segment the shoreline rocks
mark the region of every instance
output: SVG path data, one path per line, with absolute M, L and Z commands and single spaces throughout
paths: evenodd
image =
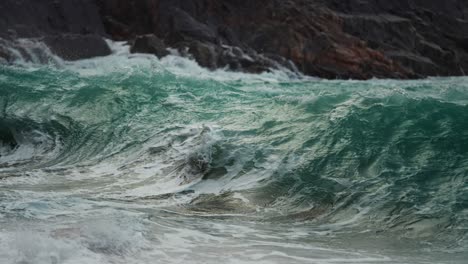
M 43 42 L 50 48 L 52 52 L 63 59 L 71 61 L 75 60 L 91 58 L 101 56 L 106 56 L 111 54 L 111 50 L 106 42 L 101 36 L 95 35 L 62 34 L 64 35 L 57 35 L 47 36 L 43 38 Z
M 149 34 L 145 35 L 137 36 L 132 42 L 131 40 L 131 45 L 130 52 L 133 53 L 146 53 L 155 55 L 159 58 L 161 58 L 170 54 L 165 45 L 164 42 L 153 34 Z
M 42 38 L 52 51 L 64 59 L 73 60 L 110 54 L 110 50 L 103 38 L 125 41 L 131 43 L 131 52 L 150 53 L 160 58 L 169 54 L 167 48 L 178 50 L 181 55 L 193 58 L 202 66 L 210 69 L 227 68 L 231 70 L 257 73 L 274 68 L 286 68 L 292 71 L 329 79 L 340 78 L 344 79 L 395 78 L 403 79 L 436 76 L 464 75 L 468 70 L 468 2 L 461 0 L 440 1 L 436 0 L 415 1 L 395 0 L 391 2 L 380 0 L 261 0 L 254 1 L 236 0 L 32 0 L 5 0 L 0 3 L 0 38 L 11 39 L 26 37 L 31 38 Z M 1 50 L 0 57 L 8 57 Z

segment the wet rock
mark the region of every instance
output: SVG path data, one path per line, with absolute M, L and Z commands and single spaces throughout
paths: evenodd
M 221 47 L 222 49 L 221 53 L 218 60 L 218 64 L 222 66 L 223 67 L 227 67 L 232 70 L 237 71 L 241 70 L 243 68 L 241 67 L 249 66 L 254 63 L 254 59 L 244 54 L 244 53 L 239 47 L 225 46 L 225 45 Z
M 53 53 L 66 60 L 76 60 L 90 58 L 99 56 L 103 56 L 110 55 L 111 51 L 108 45 L 103 38 L 97 35 L 89 35 L 67 34 L 62 35 L 56 35 L 46 36 L 43 40 Z
M 221 53 L 219 57 L 218 64 L 222 67 L 227 67 L 231 70 L 238 71 L 243 71 L 251 73 L 259 73 L 267 71 L 271 69 L 278 68 L 282 65 L 272 59 L 257 53 L 253 50 L 245 51 L 238 47 L 227 46 L 223 46 Z
M 385 54 L 390 58 L 400 63 L 405 67 L 411 69 L 420 74 L 427 76 L 436 76 L 440 71 L 435 63 L 430 59 L 426 57 L 423 57 L 413 53 L 398 51 L 388 52 Z
M 133 53 L 147 53 L 156 55 L 159 59 L 170 54 L 169 53 L 163 41 L 153 34 L 147 34 L 149 35 L 144 35 L 136 37 L 136 38 L 133 42 L 130 51 Z
M 378 14 L 376 15 L 342 15 L 341 17 L 344 23 L 344 31 L 350 34 L 368 42 L 371 48 L 376 48 L 379 46 L 374 43 L 382 43 L 385 48 L 400 48 L 410 50 L 415 47 L 416 37 L 416 31 L 409 19 L 404 18 L 388 14 Z
M 431 43 L 424 40 L 420 40 L 417 44 L 419 50 L 421 55 L 426 57 L 435 58 L 443 58 L 447 56 L 448 56 L 448 52 L 443 50 L 441 47 L 434 43 Z
M 11 53 L 4 47 L 1 46 L 1 42 L 0 45 L 0 63 L 7 63 L 11 61 L 12 59 Z
M 171 27 L 170 37 L 171 37 L 173 41 L 189 40 L 193 39 L 206 42 L 215 42 L 216 38 L 215 32 L 208 26 L 196 20 L 186 12 L 182 10 L 174 7 L 171 11 L 170 23 Z
M 388 58 L 419 76 L 440 75 L 464 75 L 467 69 L 465 59 L 467 52 L 464 48 L 463 40 L 468 34 L 468 23 L 467 18 L 468 2 L 461 0 L 455 0 L 439 1 L 435 0 L 419 1 L 396 0 L 392 1 L 374 1 L 362 0 L 357 3 L 353 0 L 326 0 L 322 2 L 345 19 L 344 29 L 347 33 L 365 40 L 369 47 L 383 53 Z
M 260 72 L 275 68 L 285 67 L 295 71 L 299 70 L 307 74 L 330 78 L 347 78 L 396 77 L 403 78 L 411 76 L 411 72 L 399 66 L 381 52 L 373 50 L 357 37 L 351 37 L 343 28 L 343 19 L 318 1 L 295 0 L 291 1 L 262 0 L 258 1 L 207 0 L 197 1 L 192 0 L 182 1 L 156 0 L 124 1 L 97 0 L 102 13 L 109 25 L 108 32 L 140 32 L 153 33 L 163 38 L 168 46 L 177 48 L 182 54 L 189 53 L 201 65 L 209 68 L 226 67 L 235 71 Z M 394 21 L 391 26 L 405 27 Z M 403 17 L 399 22 L 406 21 Z
M 100 14 L 95 0 L 60 0 L 56 1 L 44 0 L 39 0 L 35 1 L 29 0 L 18 1 L 14 0 L 2 0 L 0 6 L 0 30 L 5 38 L 9 38 L 12 44 L 22 44 L 13 40 L 21 38 L 36 39 L 42 39 L 47 44 L 54 53 L 67 60 L 74 60 L 106 55 L 110 54 L 110 49 L 102 37 L 106 35 Z M 11 47 L 21 51 L 21 46 Z
M 14 0 L 2 0 L 0 4 L 0 32 L 5 33 L 12 30 L 19 37 L 30 38 L 59 33 L 88 34 L 94 34 L 105 35 L 105 31 L 97 5 L 95 0 L 59 0 L 55 1 L 49 0 L 24 0 L 20 1 Z
M 70 59 L 106 54 L 108 50 L 97 39 L 91 40 L 88 35 L 109 36 L 114 39 L 129 41 L 148 34 L 154 34 L 168 47 L 178 48 L 185 55 L 189 54 L 201 65 L 212 69 L 226 66 L 235 71 L 258 72 L 280 67 L 286 67 L 293 70 L 297 69 L 305 74 L 328 78 L 346 78 L 365 79 L 374 77 L 389 78 L 411 78 L 432 75 L 464 75 L 468 70 L 468 2 L 464 0 L 433 0 L 419 1 L 397 0 L 390 1 L 378 0 L 264 0 L 250 1 L 228 0 L 21 0 L 3 0 L 0 4 L 0 38 L 12 38 L 54 36 L 58 39 L 67 34 L 82 35 L 84 39 L 75 41 L 49 40 L 48 45 L 53 44 L 53 50 Z M 144 38 L 133 49 L 161 56 L 165 53 L 160 42 Z M 80 49 L 77 43 L 85 47 Z M 91 51 L 86 47 L 95 47 Z
M 103 17 L 103 22 L 109 33 L 115 41 L 116 40 L 121 41 L 125 41 L 131 39 L 133 35 L 129 26 L 115 20 L 111 17 Z
M 187 52 L 194 57 L 195 60 L 202 66 L 210 69 L 214 69 L 218 67 L 217 60 L 218 55 L 218 51 L 216 49 L 215 45 L 201 42 L 199 41 L 193 41 L 189 43 Z

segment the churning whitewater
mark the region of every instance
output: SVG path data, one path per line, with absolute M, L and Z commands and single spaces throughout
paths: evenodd
M 286 71 L 275 71 L 256 75 L 230 72 L 225 70 L 209 71 L 199 67 L 195 62 L 176 56 L 169 56 L 161 60 L 151 56 L 131 55 L 123 44 L 113 43 L 114 52 L 111 56 L 73 62 L 65 62 L 50 54 L 39 61 L 28 62 L 19 56 L 16 65 L 0 65 L 0 263 L 218 263 L 222 261 L 226 263 L 464 263 L 468 255 L 468 78 L 434 78 L 416 81 L 377 80 L 365 81 L 333 81 L 302 77 Z

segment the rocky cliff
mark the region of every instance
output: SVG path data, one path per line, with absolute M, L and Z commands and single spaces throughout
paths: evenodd
M 175 48 L 183 56 L 190 56 L 203 66 L 210 68 L 228 67 L 232 70 L 259 72 L 278 67 L 284 67 L 310 75 L 328 78 L 345 78 L 366 79 L 374 77 L 383 78 L 413 78 L 429 76 L 464 75 L 468 70 L 468 2 L 460 0 L 291 0 L 170 0 L 3 0 L 0 4 L 0 36 L 5 39 L 24 37 L 42 38 L 54 52 L 67 59 L 74 59 L 109 54 L 101 37 L 131 42 L 133 52 L 151 53 L 161 57 L 168 54 L 167 47 Z

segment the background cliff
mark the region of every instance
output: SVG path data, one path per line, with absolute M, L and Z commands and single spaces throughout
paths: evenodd
M 168 54 L 166 47 L 175 48 L 182 56 L 191 56 L 201 65 L 212 69 L 222 67 L 251 72 L 258 72 L 277 67 L 284 67 L 310 75 L 328 78 L 412 78 L 430 76 L 464 75 L 468 70 L 468 2 L 460 0 L 396 0 L 392 1 L 372 0 L 259 0 L 255 1 L 237 0 L 53 0 L 5 0 L 0 3 L 0 35 L 4 39 L 27 37 L 43 38 L 53 51 L 67 59 L 75 59 L 106 54 L 110 52 L 100 37 L 129 41 L 132 45 L 132 51 L 152 53 L 160 57 Z M 7 51 L 0 49 L 0 57 L 8 58 Z

